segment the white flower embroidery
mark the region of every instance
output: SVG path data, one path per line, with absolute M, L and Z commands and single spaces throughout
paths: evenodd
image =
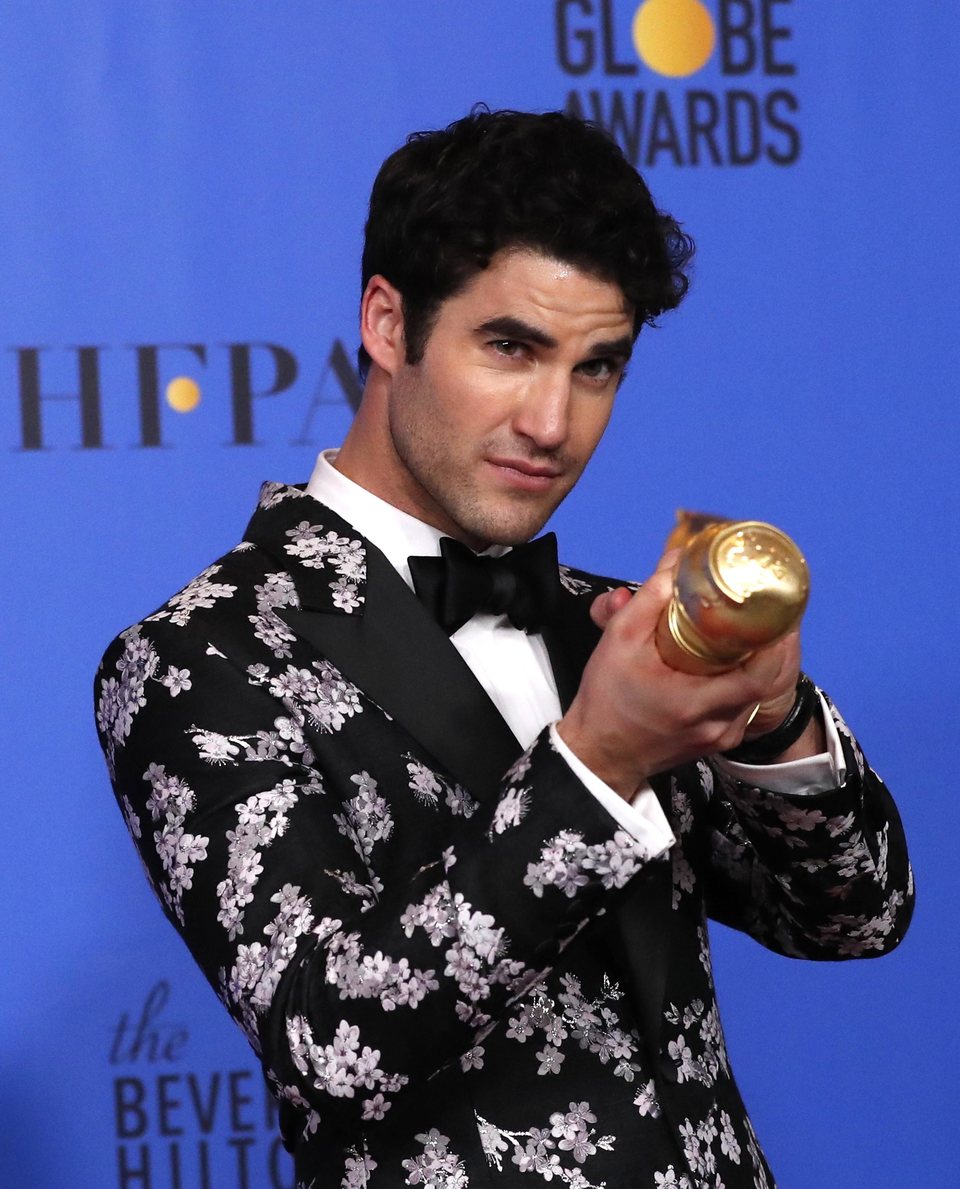
M 659 1119 L 661 1112 L 660 1103 L 656 1096 L 655 1084 L 651 1078 L 639 1089 L 632 1103 L 637 1106 L 640 1115 Z
M 326 733 L 332 733 L 341 729 L 347 719 L 361 712 L 359 692 L 356 686 L 345 680 L 337 669 L 327 661 L 315 661 L 309 669 L 288 665 L 285 672 L 270 679 L 269 688 L 272 695 L 285 703 L 288 708 L 306 716 L 313 726 Z
M 537 1052 L 536 1056 L 540 1062 L 538 1075 L 553 1074 L 558 1074 L 564 1057 L 560 1050 L 548 1044 L 541 1050 Z
M 291 645 L 295 638 L 294 634 L 278 613 L 278 609 L 299 607 L 299 598 L 290 575 L 283 571 L 267 574 L 264 582 L 254 587 L 257 609 L 256 615 L 247 616 L 254 629 L 254 635 L 264 643 L 277 659 L 289 659 L 291 655 Z
M 578 890 L 590 882 L 592 871 L 606 889 L 623 887 L 648 857 L 647 853 L 632 835 L 623 830 L 617 830 L 612 840 L 592 845 L 585 844 L 580 833 L 564 829 L 546 844 L 541 851 L 540 862 L 529 864 L 523 881 L 539 898 L 548 886 L 556 887 L 569 897 L 575 896 Z
M 258 507 L 262 510 L 268 510 L 278 505 L 285 500 L 294 499 L 307 499 L 306 493 L 298 488 L 274 481 L 266 481 L 261 486 L 258 499 Z M 248 544 L 242 541 L 241 545 Z
M 146 685 L 155 675 L 159 662 L 159 658 L 151 642 L 141 635 L 140 625 L 136 625 L 123 633 L 124 649 L 114 665 L 119 675 L 106 678 L 101 684 L 96 713 L 96 721 L 103 740 L 109 771 L 114 776 L 116 752 L 129 736 L 135 715 L 146 705 Z
M 439 802 L 439 795 L 442 790 L 438 776 L 424 764 L 412 759 L 407 764 L 407 770 L 410 775 L 408 783 L 410 789 L 421 803 L 435 808 Z
M 493 820 L 490 829 L 490 836 L 503 834 L 507 829 L 517 826 L 527 814 L 530 806 L 530 789 L 510 787 L 502 797 L 495 808 Z
M 179 669 L 173 666 L 169 666 L 167 673 L 164 677 L 160 679 L 162 684 L 168 688 L 172 697 L 176 697 L 179 693 L 192 689 L 190 670 L 186 669 Z
M 125 820 L 130 831 L 135 840 L 139 840 L 142 835 L 142 829 L 139 816 L 135 811 L 127 795 L 123 794 L 120 800 L 121 809 Z
M 342 1019 L 338 1024 L 331 1043 L 324 1045 L 315 1042 L 311 1027 L 304 1016 L 294 1016 L 287 1020 L 287 1036 L 293 1062 L 303 1076 L 312 1078 L 313 1087 L 335 1097 L 354 1098 L 358 1089 L 378 1090 L 382 1093 L 396 1093 L 408 1080 L 405 1075 L 387 1074 L 378 1066 L 380 1051 L 365 1045 L 361 1049 L 359 1028 Z
M 341 1182 L 340 1189 L 364 1189 L 368 1184 L 369 1174 L 373 1172 L 378 1166 L 365 1150 L 362 1156 L 356 1148 L 348 1148 L 346 1154 L 344 1168 L 344 1176 Z
M 478 807 L 477 803 L 469 793 L 459 784 L 452 784 L 441 775 L 408 753 L 404 757 L 407 761 L 407 770 L 409 774 L 408 786 L 419 803 L 431 808 L 438 808 L 441 794 L 446 805 L 455 816 L 471 817 Z
M 341 922 L 330 918 L 322 918 L 317 932 L 327 937 L 326 982 L 338 990 L 340 999 L 377 999 L 383 1011 L 390 1011 L 399 1006 L 416 1008 L 430 992 L 438 989 L 439 985 L 433 969 L 422 970 L 410 967 L 408 959 L 404 957 L 396 960 L 378 950 L 372 955 L 363 954 L 359 933 L 342 932 Z
M 259 853 L 286 831 L 289 822 L 288 813 L 298 802 L 297 785 L 293 779 L 287 778 L 271 789 L 255 794 L 237 807 L 237 828 L 226 833 L 228 845 L 228 875 L 217 887 L 220 909 L 217 919 L 227 930 L 231 940 L 243 932 L 243 917 L 245 908 L 253 899 L 253 891 L 263 870 Z M 312 784 L 302 791 L 309 793 L 321 792 L 320 785 Z
M 162 822 L 160 829 L 154 832 L 153 837 L 166 879 L 160 883 L 160 889 L 165 901 L 180 922 L 185 921 L 181 901 L 183 892 L 191 888 L 194 865 L 206 858 L 209 838 L 184 831 L 185 817 L 195 808 L 196 800 L 193 790 L 181 779 L 167 774 L 163 765 L 151 764 L 142 778 L 152 787 L 146 803 L 154 822 Z
M 402 1161 L 402 1167 L 409 1172 L 404 1184 L 414 1186 L 420 1186 L 424 1189 L 467 1189 L 469 1181 L 462 1162 L 457 1155 L 448 1150 L 450 1139 L 433 1127 L 429 1132 L 416 1135 L 416 1139 L 423 1147 L 422 1153 Z
M 444 955 L 446 962 L 443 974 L 455 980 L 461 997 L 456 1006 L 458 1017 L 464 1022 L 480 1028 L 490 1020 L 478 1006 L 489 998 L 495 985 L 517 986 L 525 972 L 524 963 L 502 957 L 507 943 L 503 928 L 496 928 L 494 917 L 474 910 L 460 892 L 452 895 L 449 885 L 444 882 L 431 889 L 420 903 L 408 905 L 399 920 L 409 938 L 418 927 L 424 929 L 432 945 L 439 947 L 449 939 L 451 943 Z
M 476 1113 L 476 1118 L 482 1147 L 489 1165 L 499 1172 L 503 1172 L 503 1154 L 512 1150 L 511 1160 L 520 1173 L 531 1173 L 549 1182 L 554 1179 L 572 1189 L 603 1189 L 604 1181 L 598 1185 L 587 1179 L 580 1167 L 599 1150 L 613 1151 L 614 1135 L 598 1136 L 593 1125 L 597 1120 L 588 1102 L 569 1102 L 569 1110 L 551 1113 L 547 1128 L 532 1127 L 524 1131 L 511 1131 L 499 1127 Z M 560 1153 L 569 1153 L 575 1162 L 573 1166 L 565 1167 Z
M 683 853 L 677 848 L 672 853 L 672 906 L 674 910 L 678 909 L 683 894 L 693 892 L 695 884 L 695 879 L 693 870 Z
M 212 764 L 220 765 L 233 761 L 241 753 L 241 743 L 232 738 L 210 730 L 192 726 L 191 731 L 195 732 L 192 737 L 193 743 L 198 747 L 200 758 Z
M 258 1046 L 256 1017 L 269 1007 L 281 976 L 295 954 L 299 938 L 309 932 L 313 923 L 311 903 L 298 886 L 287 884 L 269 899 L 280 906 L 277 915 L 265 927 L 263 933 L 266 943 L 258 941 L 237 946 L 237 959 L 229 973 L 221 970 L 221 988 L 226 1001 L 237 1010 L 241 1024 L 254 1047 Z
M 237 586 L 212 581 L 213 577 L 220 572 L 223 567 L 218 564 L 208 567 L 168 601 L 164 608 L 147 618 L 147 622 L 166 619 L 178 627 L 185 627 L 196 610 L 212 608 L 217 600 L 232 597 L 236 592 Z
M 338 576 L 329 586 L 335 606 L 349 614 L 363 605 L 364 597 L 359 592 L 359 584 L 365 580 L 365 553 L 360 540 L 342 537 L 320 525 L 312 525 L 307 521 L 301 521 L 295 528 L 287 530 L 286 534 L 292 541 L 285 546 L 285 552 L 299 559 L 303 566 L 316 569 L 330 569 Z
M 590 583 L 582 579 L 573 576 L 569 567 L 561 564 L 559 567 L 559 578 L 562 586 L 570 593 L 576 595 L 589 594 L 593 589 Z
M 725 1111 L 721 1111 L 720 1122 L 720 1145 L 722 1154 L 734 1163 L 739 1164 L 741 1156 L 741 1149 L 736 1137 L 730 1115 Z
M 466 1073 L 473 1069 L 482 1069 L 484 1064 L 484 1057 L 485 1051 L 482 1045 L 476 1045 L 460 1056 L 460 1063 L 462 1071 Z
M 690 1181 L 686 1174 L 678 1174 L 671 1163 L 664 1173 L 655 1173 L 655 1183 L 656 1189 L 690 1189 L 694 1189 Z
M 365 770 L 358 774 L 352 775 L 350 779 L 358 788 L 358 793 L 344 804 L 344 814 L 334 814 L 333 819 L 340 833 L 349 840 L 371 874 L 369 865 L 375 844 L 390 838 L 394 825 L 386 800 L 377 793 L 377 782 Z

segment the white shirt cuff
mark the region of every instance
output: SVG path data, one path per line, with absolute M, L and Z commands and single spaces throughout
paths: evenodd
M 585 787 L 621 826 L 634 837 L 651 859 L 658 857 L 674 845 L 676 840 L 657 797 L 650 785 L 645 783 L 638 790 L 631 802 L 627 802 L 598 777 L 572 752 L 559 735 L 555 723 L 550 725 L 550 736 L 553 746 Z
M 717 756 L 716 763 L 742 784 L 783 795 L 809 795 L 833 790 L 841 786 L 846 778 L 846 766 L 838 734 L 832 717 L 822 697 L 818 695 L 826 738 L 827 750 L 815 756 L 777 764 L 755 765 L 736 762 Z

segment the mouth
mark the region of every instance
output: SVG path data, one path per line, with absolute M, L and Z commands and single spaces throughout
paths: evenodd
M 493 457 L 486 460 L 502 480 L 515 489 L 537 492 L 548 490 L 563 474 L 562 468 L 555 465 L 535 463 L 523 458 Z

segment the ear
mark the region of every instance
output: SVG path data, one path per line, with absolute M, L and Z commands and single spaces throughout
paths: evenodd
M 406 362 L 402 298 L 400 292 L 382 275 L 377 274 L 370 278 L 363 295 L 360 310 L 360 331 L 363 344 L 373 362 L 390 375 Z

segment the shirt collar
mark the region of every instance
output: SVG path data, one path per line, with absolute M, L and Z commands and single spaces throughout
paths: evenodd
M 407 561 L 410 555 L 439 556 L 441 538 L 449 535 L 397 508 L 351 480 L 332 465 L 338 451 L 329 448 L 319 454 L 306 490 L 309 495 L 334 511 L 384 554 L 389 562 L 412 589 L 412 581 Z M 484 552 L 491 556 L 502 556 L 510 547 L 494 545 Z

